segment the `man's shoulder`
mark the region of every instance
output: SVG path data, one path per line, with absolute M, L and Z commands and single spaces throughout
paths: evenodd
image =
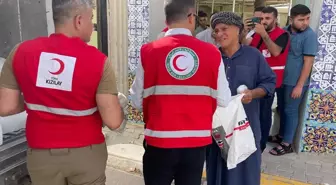
M 264 58 L 260 51 L 256 48 L 251 46 L 243 45 L 242 44 L 242 48 L 241 48 L 243 52 L 244 58 L 248 58 L 249 60 L 250 61 L 259 62 L 261 58 Z
M 202 36 L 210 33 L 210 35 L 212 31 L 209 27 L 208 29 L 202 31 L 197 34 L 196 37 L 198 36 Z
M 26 47 L 31 49 L 36 47 L 32 47 L 34 46 L 39 46 L 39 44 L 41 44 L 49 38 L 47 37 L 38 37 L 36 38 L 24 41 L 18 44 L 19 47 L 20 45 L 20 48 L 24 48 Z
M 257 48 L 250 46 L 246 45 L 242 45 L 242 49 L 244 53 L 249 54 L 256 54 L 260 55 L 261 54 L 259 50 Z
M 48 37 L 37 37 L 39 38 L 29 39 L 31 40 L 26 40 L 15 45 L 12 51 L 12 55 L 14 56 L 18 53 L 22 54 L 23 53 L 27 53 L 34 52 L 35 50 L 40 48 L 44 46 L 43 45 L 44 41 L 48 39 Z
M 197 27 L 196 27 L 195 31 L 199 31 L 204 29 L 200 26 L 199 26 Z
M 103 53 L 97 48 L 88 44 L 87 43 L 85 49 L 89 52 L 91 52 L 98 55 L 106 55 Z
M 282 27 L 283 30 L 288 31 L 289 27 L 289 25 Z
M 157 46 L 156 42 L 157 43 L 163 42 L 162 41 L 164 38 L 165 37 L 161 38 L 157 40 L 152 41 L 144 44 L 141 46 L 140 50 L 144 50 L 148 49 L 153 48 L 154 45 L 156 44 Z
M 317 35 L 315 31 L 310 27 L 309 27 L 304 31 L 304 35 L 307 37 L 316 37 Z
M 217 46 L 211 43 L 207 42 L 204 41 L 196 38 L 193 38 L 193 42 L 192 44 L 198 48 L 203 48 L 201 49 L 207 52 L 211 51 L 218 52 L 219 52 L 219 50 Z

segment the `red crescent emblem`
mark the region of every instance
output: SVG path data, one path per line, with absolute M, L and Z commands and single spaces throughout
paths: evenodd
M 172 64 L 173 62 L 173 66 L 177 71 L 181 72 L 186 70 L 187 68 L 182 69 L 177 66 L 177 60 L 181 57 L 186 57 L 183 55 L 178 55 L 173 58 L 173 61 Z
M 59 63 L 60 65 L 60 66 L 59 70 L 58 70 L 54 72 L 49 71 L 49 73 L 54 74 L 52 75 L 57 75 L 61 74 L 64 70 L 65 66 L 63 61 L 59 59 L 55 58 L 51 59 Z

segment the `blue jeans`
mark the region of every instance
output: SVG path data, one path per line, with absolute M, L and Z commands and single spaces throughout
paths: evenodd
M 280 116 L 280 130 L 279 132 L 280 136 L 283 136 L 283 142 L 291 144 L 293 143 L 294 137 L 299 123 L 299 108 L 303 98 L 308 88 L 308 86 L 304 86 L 302 90 L 302 93 L 300 97 L 296 99 L 291 98 L 291 95 L 294 88 L 294 86 L 283 85 L 282 89 L 281 90 L 281 95 L 283 99 L 283 108 L 279 108 Z

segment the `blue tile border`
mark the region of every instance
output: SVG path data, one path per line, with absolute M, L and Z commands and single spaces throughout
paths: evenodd
M 140 54 L 140 49 L 142 45 L 148 42 L 149 38 L 149 0 L 128 0 L 128 81 L 129 87 L 132 82 L 134 78 L 134 73 L 138 63 Z M 129 122 L 134 123 L 143 124 L 142 118 L 142 114 L 137 111 L 129 104 L 127 109 L 128 111 L 128 118 Z

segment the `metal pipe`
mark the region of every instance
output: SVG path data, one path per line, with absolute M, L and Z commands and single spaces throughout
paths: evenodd
M 215 0 L 213 0 L 212 3 L 212 12 L 211 13 L 215 12 L 214 11 L 214 8 Z
M 288 16 L 290 16 L 290 9 L 292 8 L 292 4 L 293 2 L 294 1 L 290 0 L 288 10 Z
M 236 0 L 233 0 L 232 11 L 232 12 L 236 12 L 235 11 Z
M 244 18 L 245 6 L 245 0 L 243 0 L 242 5 L 242 18 Z

